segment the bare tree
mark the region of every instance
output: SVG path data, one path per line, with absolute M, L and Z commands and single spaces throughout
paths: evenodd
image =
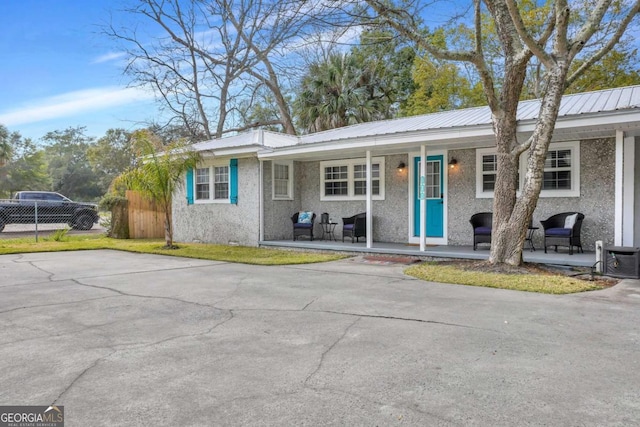
M 282 83 L 283 72 L 291 61 L 290 52 L 314 25 L 313 17 L 324 10 L 321 0 L 306 2 L 287 0 L 138 0 L 137 5 L 124 11 L 136 18 L 143 18 L 143 23 L 151 23 L 162 35 L 142 33 L 135 28 L 117 28 L 112 24 L 105 30 L 108 35 L 123 43 L 129 58 L 125 73 L 131 76 L 134 84 L 153 87 L 165 111 L 170 113 L 170 119 L 185 126 L 194 137 L 219 138 L 224 132 L 240 131 L 252 127 L 278 124 L 285 133 L 296 134 L 287 98 L 287 86 Z M 243 123 L 240 111 L 253 107 L 257 94 L 266 89 L 277 108 L 277 121 Z
M 492 244 L 489 263 L 522 264 L 522 253 L 527 227 L 537 203 L 542 185 L 545 158 L 552 138 L 562 96 L 566 88 L 615 46 L 637 16 L 640 9 L 640 0 L 594 0 L 587 9 L 581 3 L 568 0 L 555 0 L 545 7 L 533 7 L 547 14 L 542 26 L 526 18 L 516 0 L 472 0 L 473 20 L 470 43 L 459 48 L 434 42 L 433 33 L 421 27 L 416 18 L 420 1 L 406 1 L 366 0 L 376 15 L 428 53 L 441 59 L 472 64 L 479 76 L 491 111 L 497 150 L 497 174 L 494 193 L 494 212 Z M 528 68 L 537 62 L 542 66 L 541 87 L 545 89 L 541 99 L 540 110 L 532 135 L 525 141 L 518 141 L 516 113 Z M 495 64 L 496 58 L 485 53 L 486 33 L 488 26 L 494 27 L 500 49 L 501 60 Z M 519 156 L 527 151 L 529 155 L 524 183 L 520 197 L 516 197 Z M 582 54 L 580 66 L 572 70 L 571 65 Z

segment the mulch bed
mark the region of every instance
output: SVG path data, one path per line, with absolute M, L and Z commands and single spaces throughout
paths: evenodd
M 529 263 L 525 263 L 519 266 L 512 266 L 504 264 L 499 264 L 493 265 L 485 261 L 457 259 L 453 260 L 438 261 L 438 265 L 448 265 L 466 271 L 474 271 L 486 273 L 509 274 L 515 274 L 562 275 L 570 276 L 579 280 L 591 281 L 602 287 L 611 287 L 618 283 L 619 279 L 603 276 L 595 275 L 591 276 L 591 269 L 578 267 L 566 268 L 553 267 L 548 265 Z M 360 262 L 382 265 L 391 265 L 396 264 L 409 265 L 421 262 L 424 260 L 414 257 L 393 256 L 375 255 L 369 255 L 356 258 Z
M 365 262 L 377 264 L 382 264 L 386 265 L 393 264 L 402 264 L 407 265 L 415 263 L 420 262 L 420 260 L 415 258 L 408 257 L 390 256 L 363 256 L 362 259 Z
M 618 283 L 619 279 L 603 276 L 591 275 L 591 268 L 585 268 L 576 267 L 568 268 L 559 268 L 541 264 L 525 263 L 520 266 L 512 266 L 504 264 L 493 265 L 485 261 L 469 260 L 454 260 L 441 262 L 441 264 L 449 265 L 467 271 L 474 271 L 487 273 L 510 274 L 565 275 L 581 280 L 592 281 L 601 286 L 606 287 L 611 287 Z

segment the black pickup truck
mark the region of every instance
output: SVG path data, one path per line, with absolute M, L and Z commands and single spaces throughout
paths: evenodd
M 4 229 L 6 224 L 65 223 L 74 229 L 83 230 L 90 230 L 99 219 L 97 205 L 93 204 L 74 202 L 57 192 L 33 191 L 21 191 L 15 193 L 12 199 L 0 201 L 0 232 Z

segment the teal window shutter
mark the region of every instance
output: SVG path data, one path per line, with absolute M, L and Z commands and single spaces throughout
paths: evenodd
M 193 169 L 194 168 L 189 168 L 186 173 L 186 194 L 187 204 L 189 205 L 193 204 L 194 200 Z
M 231 159 L 230 162 L 230 203 L 238 205 L 238 159 Z

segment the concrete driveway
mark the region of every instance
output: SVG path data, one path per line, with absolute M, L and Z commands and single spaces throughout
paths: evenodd
M 640 424 L 640 283 L 628 280 L 609 290 L 566 296 L 555 296 L 422 282 L 403 275 L 402 266 L 368 264 L 358 260 L 298 266 L 264 267 L 110 251 L 0 255 L 0 341 L 0 405 L 65 405 L 66 426 L 367 425 L 466 426 L 563 425 L 624 426 Z

